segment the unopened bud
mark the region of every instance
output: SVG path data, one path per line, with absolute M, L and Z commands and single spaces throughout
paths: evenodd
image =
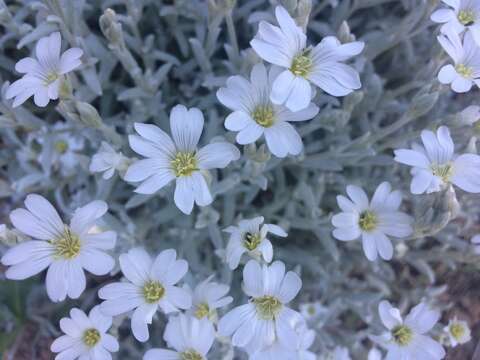
M 115 11 L 109 8 L 107 8 L 102 16 L 100 16 L 99 23 L 102 32 L 112 45 L 119 46 L 124 46 L 124 42 L 122 28 L 121 24 L 117 20 Z

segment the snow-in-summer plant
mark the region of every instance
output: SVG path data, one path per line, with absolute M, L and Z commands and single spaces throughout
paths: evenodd
M 199 360 L 230 359 L 247 360 L 410 360 L 471 359 L 478 355 L 480 240 L 480 163 L 478 139 L 480 135 L 480 0 L 280 0 L 136 1 L 0 0 L 0 353 L 5 359 L 108 360 L 130 359 Z

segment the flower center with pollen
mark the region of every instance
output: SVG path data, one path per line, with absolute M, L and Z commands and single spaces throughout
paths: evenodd
M 450 324 L 449 330 L 452 335 L 457 341 L 461 339 L 465 333 L 465 328 L 461 324 L 455 323 L 451 325 Z
M 261 319 L 266 320 L 273 320 L 280 310 L 283 304 L 276 298 L 269 295 L 253 299 L 253 302 L 256 308 L 257 314 Z
M 291 65 L 290 70 L 293 74 L 297 76 L 306 77 L 309 73 L 311 69 L 313 64 L 312 60 L 309 55 L 309 54 L 308 50 L 307 52 L 303 52 L 298 55 L 292 60 L 292 64 Z
M 259 233 L 254 233 L 247 232 L 244 236 L 244 246 L 250 251 L 252 251 L 256 249 L 257 247 L 261 242 L 261 237 Z
M 466 9 L 464 10 L 459 11 L 458 16 L 458 18 L 459 22 L 465 26 L 467 26 L 472 25 L 475 21 L 475 13 L 471 10 Z
M 45 85 L 48 85 L 52 83 L 58 79 L 59 77 L 59 75 L 58 74 L 54 72 L 50 72 L 45 76 L 44 81 Z
M 159 282 L 155 281 L 149 281 L 144 284 L 143 289 L 143 295 L 147 303 L 154 303 L 161 299 L 164 295 L 165 294 L 165 290 L 164 288 Z
M 183 360 L 202 360 L 204 359 L 203 356 L 196 351 L 192 349 L 190 349 L 180 353 L 180 359 Z
M 204 303 L 202 303 L 197 306 L 194 314 L 196 318 L 201 319 L 209 315 L 210 311 L 208 304 Z
M 448 183 L 453 171 L 451 164 L 446 164 L 444 165 L 434 165 L 431 167 L 432 173 L 433 175 L 438 177 L 441 178 L 444 183 Z
M 466 78 L 470 78 L 473 76 L 473 72 L 474 72 L 473 68 L 467 66 L 463 64 L 460 64 L 456 65 L 455 69 L 459 75 L 460 74 L 462 77 Z
M 68 144 L 66 141 L 62 140 L 58 141 L 57 141 L 54 146 L 56 151 L 60 154 L 65 154 L 68 149 Z
M 264 127 L 269 127 L 273 125 L 275 118 L 275 116 L 273 108 L 271 105 L 260 105 L 256 107 L 252 113 L 252 117 L 257 124 Z
M 402 325 L 396 326 L 398 327 L 393 328 L 392 333 L 393 339 L 397 344 L 401 346 L 405 346 L 409 344 L 411 341 L 413 337 L 413 333 L 412 333 L 411 329 L 406 326 Z
M 359 227 L 364 231 L 371 231 L 375 229 L 378 223 L 377 215 L 374 212 L 367 210 L 363 212 L 360 215 L 358 223 Z
M 92 347 L 96 345 L 100 340 L 101 336 L 98 330 L 94 328 L 90 328 L 85 331 L 83 335 L 83 341 L 88 347 Z
M 81 243 L 79 237 L 70 230 L 70 228 L 66 227 L 64 232 L 62 236 L 52 241 L 55 249 L 55 256 L 66 259 L 72 259 L 76 257 L 80 252 L 81 247 Z
M 188 176 L 192 174 L 193 172 L 197 170 L 197 161 L 195 153 L 183 152 L 178 152 L 175 157 L 171 162 L 171 165 L 176 177 Z

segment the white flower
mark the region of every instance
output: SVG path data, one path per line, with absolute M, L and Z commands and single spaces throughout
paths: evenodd
M 439 191 L 446 187 L 450 183 L 455 185 L 467 192 L 476 193 L 480 192 L 480 156 L 475 154 L 466 154 L 458 155 L 454 154 L 454 144 L 450 135 L 449 129 L 445 126 L 441 126 L 436 133 L 428 130 L 422 131 L 421 136 L 423 146 L 416 144 L 412 145 L 412 149 L 403 149 L 395 150 L 395 161 L 414 167 L 411 172 L 413 176 L 410 189 L 413 194 L 431 193 Z
M 475 254 L 480 255 L 480 234 L 477 234 L 472 237 L 471 242 L 474 246 L 474 250 Z
M 250 81 L 240 76 L 232 76 L 227 81 L 227 86 L 218 90 L 217 97 L 221 103 L 234 111 L 225 119 L 225 127 L 231 131 L 238 131 L 236 138 L 237 143 L 244 145 L 253 143 L 263 135 L 270 151 L 277 157 L 284 157 L 289 154 L 298 155 L 302 151 L 303 147 L 301 138 L 295 129 L 289 122 L 294 122 L 308 120 L 316 116 L 319 110 L 315 104 L 311 103 L 304 109 L 296 112 L 291 111 L 283 105 L 274 104 L 270 99 L 270 95 L 273 82 L 281 70 L 277 67 L 271 67 L 268 75 L 264 64 L 256 64 L 251 71 Z
M 243 269 L 244 291 L 251 299 L 248 303 L 235 308 L 220 319 L 218 326 L 219 333 L 223 336 L 232 336 L 232 345 L 247 348 L 251 351 L 264 349 L 274 344 L 278 339 L 284 347 L 290 348 L 296 344 L 290 343 L 296 336 L 292 323 L 296 323 L 296 318 L 301 318 L 300 314 L 286 306 L 298 293 L 302 284 L 301 280 L 296 273 L 290 271 L 285 274 L 285 265 L 278 260 L 269 265 L 261 265 L 254 260 L 250 260 Z
M 406 359 L 413 360 L 437 360 L 441 359 L 445 356 L 445 352 L 441 345 L 430 337 L 425 334 L 432 329 L 437 322 L 440 316 L 439 312 L 428 309 L 427 304 L 421 303 L 413 308 L 404 320 L 402 318 L 398 309 L 393 307 L 388 301 L 382 301 L 379 305 L 379 313 L 382 323 L 386 326 L 389 331 L 376 339 L 388 350 L 387 359 L 392 360 L 402 360 Z
M 77 308 L 70 309 L 70 317 L 65 317 L 60 320 L 60 328 L 65 334 L 56 339 L 51 346 L 51 351 L 59 354 L 54 358 L 57 360 L 72 360 L 76 359 L 87 360 L 112 360 L 110 352 L 117 352 L 119 349 L 119 344 L 116 338 L 107 333 L 112 324 L 112 318 L 101 313 L 98 306 L 94 306 L 91 310 L 88 316 L 81 310 Z
M 115 247 L 116 233 L 112 231 L 93 233 L 88 232 L 94 227 L 96 221 L 106 213 L 108 208 L 106 203 L 102 201 L 93 201 L 75 211 L 69 225 L 64 224 L 54 207 L 42 196 L 35 194 L 31 194 L 26 197 L 25 202 L 26 209 L 16 209 L 11 212 L 10 217 L 12 224 L 20 231 L 37 240 L 25 241 L 8 250 L 1 260 L 4 265 L 10 266 L 5 273 L 7 279 L 22 280 L 37 274 L 48 267 L 46 278 L 46 287 L 48 295 L 53 302 L 63 301 L 67 296 L 74 299 L 78 298 L 86 287 L 86 279 L 83 269 L 95 275 L 104 275 L 111 271 L 115 263 L 114 259 L 103 251 Z
M 480 3 L 475 0 L 441 0 L 447 5 L 452 8 L 442 8 L 433 12 L 431 16 L 431 20 L 437 23 L 442 23 L 441 31 L 445 33 L 450 29 L 459 34 L 468 29 L 476 42 L 480 45 Z
M 116 152 L 111 145 L 103 141 L 99 150 L 92 158 L 91 163 L 89 168 L 90 172 L 103 172 L 102 178 L 106 180 L 111 178 L 114 174 L 115 170 L 119 171 L 122 176 L 128 167 L 129 159 L 120 152 Z
M 326 307 L 322 306 L 320 302 L 312 302 L 308 303 L 303 303 L 299 305 L 299 310 L 302 315 L 307 321 L 315 319 L 319 317 L 320 315 L 328 313 L 328 309 Z
M 193 291 L 192 302 L 192 312 L 195 317 L 199 319 L 206 318 L 211 320 L 217 317 L 216 309 L 223 307 L 231 303 L 234 299 L 230 296 L 225 296 L 230 290 L 229 286 L 211 281 L 214 275 L 212 275 L 197 285 Z
M 44 169 L 49 174 L 52 168 L 59 170 L 62 175 L 67 176 L 71 175 L 79 165 L 80 161 L 80 152 L 84 147 L 84 138 L 76 134 L 67 123 L 57 122 L 52 128 L 44 128 L 41 136 L 35 138 L 42 146 L 38 159 Z
M 170 113 L 170 124 L 173 140 L 162 130 L 155 125 L 135 123 L 135 129 L 140 136 L 134 135 L 129 135 L 129 142 L 132 149 L 139 154 L 148 158 L 131 164 L 124 177 L 126 181 L 143 182 L 134 192 L 145 194 L 153 194 L 176 178 L 174 200 L 177 207 L 186 214 L 190 214 L 193 208 L 194 202 L 201 206 L 209 205 L 213 200 L 204 175 L 207 170 L 217 168 L 224 168 L 232 161 L 237 160 L 240 156 L 239 150 L 231 144 L 226 142 L 220 142 L 210 143 L 197 151 L 197 145 L 203 129 L 204 119 L 199 109 L 195 108 L 188 109 L 182 105 L 176 105 Z
M 22 59 L 16 63 L 15 68 L 17 72 L 25 74 L 22 78 L 12 83 L 9 87 L 6 93 L 6 99 L 14 98 L 13 107 L 19 106 L 26 101 L 29 97 L 34 96 L 34 101 L 37 106 L 43 107 L 47 105 L 49 101 L 58 99 L 60 83 L 64 80 L 66 74 L 79 67 L 82 63 L 80 59 L 84 52 L 79 48 L 70 48 L 60 55 L 61 47 L 61 37 L 59 32 L 55 32 L 47 36 L 42 38 L 37 42 L 35 50 L 36 58 L 28 57 Z
M 231 235 L 226 250 L 226 260 L 231 270 L 237 269 L 241 258 L 244 253 L 258 260 L 262 257 L 265 262 L 270 263 L 273 257 L 273 248 L 271 243 L 267 236 L 269 232 L 281 237 L 286 237 L 287 233 L 282 228 L 277 225 L 271 224 L 263 224 L 264 218 L 262 216 L 249 219 L 241 220 L 237 226 L 230 226 L 223 230 Z
M 295 345 L 290 348 L 285 347 L 278 339 L 270 346 L 259 351 L 254 351 L 249 355 L 249 360 L 316 360 L 317 358 L 315 354 L 308 350 L 311 346 L 315 338 L 315 331 L 308 329 L 303 319 L 299 318 L 295 318 L 293 323 L 291 325 L 295 332 L 295 338 L 291 338 L 290 342 Z
M 215 339 L 215 330 L 211 322 L 205 318 L 201 319 L 183 314 L 170 317 L 164 332 L 164 339 L 171 348 L 176 350 L 160 349 L 154 348 L 147 351 L 142 360 L 207 360 L 207 354 L 212 346 Z
M 138 340 L 143 342 L 148 340 L 149 336 L 148 326 L 152 321 L 153 317 L 159 308 L 166 314 L 191 307 L 191 297 L 188 291 L 175 285 L 186 273 L 188 269 L 188 263 L 184 260 L 176 260 L 176 250 L 170 249 L 162 251 L 153 261 L 147 252 L 141 248 L 135 248 L 119 256 L 120 267 L 128 282 L 117 282 L 108 284 L 100 289 L 98 294 L 100 298 L 106 300 L 100 305 L 103 313 L 113 316 L 119 315 L 135 309 L 131 318 L 131 327 L 134 337 Z
M 448 335 L 451 347 L 455 347 L 459 344 L 465 344 L 471 340 L 471 332 L 469 327 L 466 321 L 460 321 L 455 317 L 449 321 L 448 325 L 444 328 L 444 332 Z
M 264 21 L 260 21 L 258 33 L 250 43 L 252 47 L 261 58 L 268 62 L 281 67 L 285 70 L 275 79 L 270 97 L 272 102 L 276 104 L 284 104 L 292 111 L 304 110 L 309 104 L 312 97 L 312 83 L 331 95 L 336 96 L 344 96 L 361 87 L 358 73 L 351 67 L 342 62 L 360 53 L 364 47 L 364 42 L 354 42 L 342 45 L 337 38 L 332 36 L 326 37 L 315 47 L 307 47 L 305 35 L 284 7 L 277 6 L 275 12 L 279 27 L 270 24 Z
M 401 193 L 397 190 L 392 192 L 391 185 L 387 182 L 383 182 L 377 188 L 371 200 L 369 200 L 364 190 L 359 187 L 352 185 L 347 186 L 346 191 L 351 200 L 341 195 L 337 196 L 337 202 L 342 211 L 332 217 L 332 224 L 337 228 L 333 230 L 333 236 L 337 239 L 343 241 L 357 240 L 360 236 L 362 239 L 363 250 L 366 256 L 371 261 L 375 261 L 378 253 L 384 260 L 390 260 L 393 255 L 393 247 L 389 236 L 401 238 L 409 235 L 413 232 L 412 225 L 412 218 L 399 210 L 401 203 Z
M 445 34 L 439 35 L 437 38 L 443 48 L 453 60 L 454 65 L 449 64 L 442 67 L 438 75 L 439 82 L 443 84 L 451 84 L 451 89 L 458 93 L 463 93 L 467 92 L 472 88 L 473 84 L 480 85 L 480 47 L 474 41 L 469 31 L 465 36 L 462 43 L 460 36 L 451 29 L 447 29 Z

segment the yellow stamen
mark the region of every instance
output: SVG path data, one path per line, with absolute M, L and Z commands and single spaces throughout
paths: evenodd
M 188 176 L 192 174 L 194 171 L 198 170 L 197 165 L 197 161 L 196 157 L 194 153 L 182 152 L 178 152 L 175 157 L 171 162 L 171 165 L 176 177 Z
M 149 303 L 154 303 L 161 299 L 164 295 L 165 294 L 165 290 L 163 286 L 158 282 L 154 281 L 149 281 L 144 284 L 143 289 L 143 294 L 146 302 Z
M 371 211 L 367 210 L 360 214 L 358 225 L 364 231 L 371 231 L 375 229 L 377 227 L 378 223 L 378 219 L 376 214 Z
M 252 117 L 256 123 L 263 127 L 269 127 L 273 125 L 275 120 L 275 116 L 273 108 L 271 105 L 260 105 L 256 107 L 252 113 Z
M 255 304 L 256 308 L 257 314 L 261 319 L 266 320 L 273 320 L 280 310 L 283 304 L 276 298 L 269 295 L 253 299 L 253 303 Z
M 50 242 L 55 246 L 55 256 L 59 258 L 72 259 L 76 257 L 80 252 L 81 246 L 81 242 L 78 236 L 74 233 L 73 233 L 69 227 L 65 227 L 65 230 L 61 237 L 60 237 Z
M 89 347 L 93 347 L 99 342 L 101 337 L 99 332 L 98 330 L 94 328 L 90 328 L 85 331 L 83 335 L 83 342 Z
M 309 73 L 312 67 L 313 63 L 308 51 L 307 52 L 303 52 L 295 57 L 292 62 L 290 69 L 291 72 L 297 76 L 306 77 Z
M 413 338 L 413 334 L 411 329 L 406 326 L 402 325 L 395 327 L 392 331 L 392 335 L 394 340 L 397 344 L 401 346 L 405 346 L 409 344 Z

